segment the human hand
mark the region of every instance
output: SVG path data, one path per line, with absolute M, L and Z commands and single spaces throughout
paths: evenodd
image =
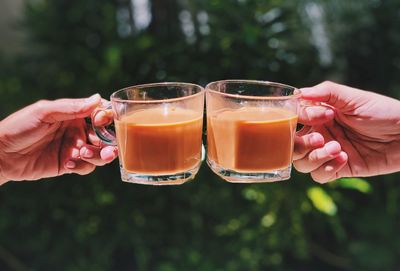
M 320 102 L 320 105 L 304 106 L 299 115 L 299 122 L 305 125 L 298 133 L 295 142 L 294 165 L 297 170 L 304 173 L 311 173 L 312 178 L 316 181 L 323 183 L 342 177 L 363 176 L 368 176 L 391 173 L 400 170 L 400 115 L 400 101 L 375 93 L 361 90 L 330 82 L 325 82 L 313 87 L 301 89 L 302 93 L 302 99 L 311 102 Z
M 82 175 L 92 172 L 96 166 L 100 166 L 110 162 L 117 157 L 117 148 L 112 146 L 101 146 L 101 142 L 86 123 L 84 118 L 89 116 L 101 101 L 100 95 L 96 94 L 86 99 L 61 99 L 53 101 L 39 101 L 16 112 L 0 122 L 0 184 L 10 180 L 34 180 L 62 175 L 68 173 L 76 173 Z

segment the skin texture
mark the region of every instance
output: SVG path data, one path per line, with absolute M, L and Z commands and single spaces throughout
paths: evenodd
M 52 101 L 39 101 L 16 112 L 0 122 L 0 185 L 10 180 L 18 181 L 23 180 L 36 180 L 71 173 L 76 173 L 81 175 L 88 174 L 94 170 L 96 166 L 100 166 L 110 162 L 117 157 L 117 148 L 112 146 L 101 146 L 100 140 L 96 137 L 91 129 L 86 123 L 84 118 L 90 116 L 93 111 L 101 102 L 101 96 L 97 94 L 85 99 L 63 99 Z
M 375 93 L 349 87 L 331 82 L 324 82 L 314 87 L 301 89 L 303 101 L 308 104 L 301 109 L 299 120 L 305 127 L 298 132 L 295 142 L 294 165 L 297 170 L 304 173 L 311 173 L 312 178 L 317 182 L 324 183 L 343 177 L 364 176 L 369 176 L 392 173 L 400 170 L 400 120 L 400 101 Z

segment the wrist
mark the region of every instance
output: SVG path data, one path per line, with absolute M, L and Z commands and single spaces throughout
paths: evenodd
M 5 157 L 2 153 L 3 148 L 4 150 L 1 140 L 1 128 L 0 131 L 0 185 L 1 185 L 7 182 L 8 180 L 3 174 L 3 167 L 2 169 L 4 158 Z
M 8 181 L 2 174 L 1 171 L 1 167 L 0 170 L 0 185 L 2 185 Z
M 0 155 L 0 185 L 2 185 L 8 181 L 8 180 L 3 174 L 2 164 L 3 165 L 1 154 Z

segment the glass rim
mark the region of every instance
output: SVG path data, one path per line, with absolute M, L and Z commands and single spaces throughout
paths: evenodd
M 112 93 L 110 97 L 111 102 L 127 103 L 146 104 L 157 103 L 174 102 L 196 97 L 201 95 L 205 93 L 205 88 L 199 85 L 191 83 L 179 82 L 160 82 L 156 83 L 149 83 L 130 86 L 120 89 Z M 198 92 L 193 94 L 181 97 L 165 99 L 147 100 L 132 100 L 117 98 L 116 95 L 133 88 L 138 88 L 142 89 L 152 87 L 161 87 L 164 86 L 174 86 L 181 87 L 190 86 L 198 88 L 199 90 Z
M 206 92 L 209 92 L 221 95 L 222 96 L 233 98 L 237 98 L 249 100 L 286 100 L 298 98 L 301 96 L 301 92 L 298 88 L 285 84 L 270 81 L 254 80 L 231 79 L 221 80 L 211 82 L 207 84 L 205 88 Z M 286 96 L 256 96 L 236 94 L 225 93 L 217 90 L 210 89 L 211 85 L 217 84 L 218 83 L 256 83 L 261 85 L 270 86 L 284 87 L 292 89 L 294 93 L 290 95 Z

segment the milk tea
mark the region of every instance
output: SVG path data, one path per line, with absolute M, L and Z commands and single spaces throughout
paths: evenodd
M 202 115 L 198 112 L 192 110 L 172 107 L 159 107 L 137 111 L 122 117 L 121 119 L 115 121 L 117 139 L 119 150 L 119 158 L 123 167 L 127 172 L 154 175 L 165 175 L 179 173 L 193 168 L 197 166 L 201 159 Z
M 227 110 L 217 111 L 207 118 L 207 129 L 208 159 L 216 163 L 220 166 L 225 169 L 246 173 L 255 173 L 266 172 L 286 168 L 291 164 L 292 160 L 293 144 L 297 121 L 297 116 L 295 113 L 279 108 L 248 107 L 236 110 Z

